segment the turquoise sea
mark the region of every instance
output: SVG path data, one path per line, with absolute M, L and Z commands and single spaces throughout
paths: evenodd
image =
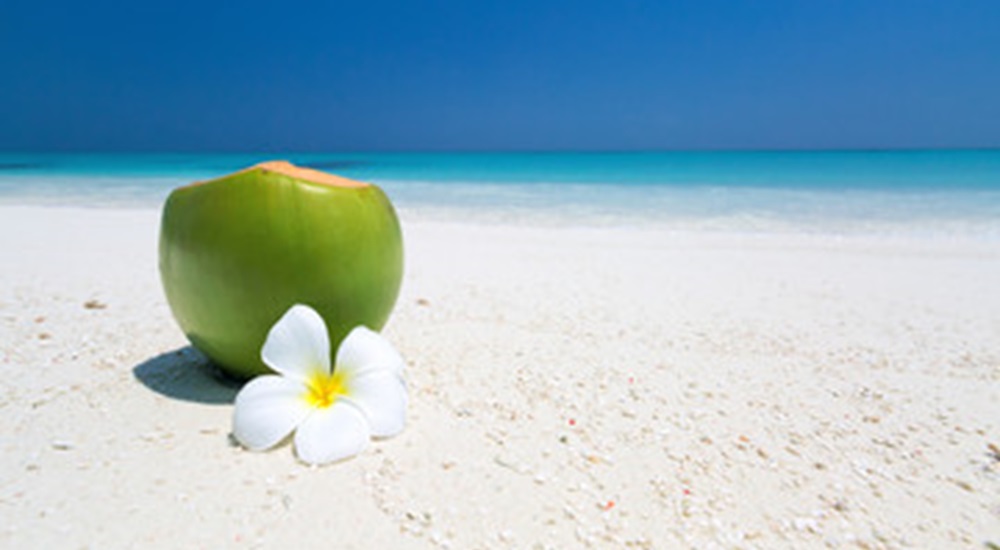
M 0 204 L 22 204 L 158 208 L 172 188 L 197 180 L 212 178 L 264 160 L 282 159 L 382 185 L 406 217 L 438 219 L 473 219 L 486 222 L 591 225 L 632 225 L 705 230 L 910 233 L 938 235 L 962 234 L 1000 240 L 1000 150 L 930 150 L 922 151 L 540 153 L 113 154 L 0 153 Z

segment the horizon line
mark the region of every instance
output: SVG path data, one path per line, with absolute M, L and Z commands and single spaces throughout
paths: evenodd
M 662 153 L 876 153 L 899 152 L 966 151 L 1000 151 L 1000 145 L 992 146 L 960 147 L 956 146 L 938 147 L 827 147 L 821 148 L 769 147 L 671 148 L 598 149 L 582 148 L 521 149 L 516 148 L 422 149 L 412 148 L 334 149 L 325 150 L 309 149 L 214 149 L 192 150 L 148 149 L 55 149 L 49 150 L 27 149 L 0 149 L 0 154 L 89 154 L 102 155 L 106 154 L 165 155 L 195 155 L 314 154 L 318 155 L 333 154 L 615 154 L 632 153 L 639 154 Z

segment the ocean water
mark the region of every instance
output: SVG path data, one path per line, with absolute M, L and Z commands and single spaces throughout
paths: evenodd
M 0 203 L 158 208 L 173 187 L 222 175 L 264 160 L 282 159 L 380 185 L 407 218 L 468 219 L 491 223 L 654 226 L 681 229 L 777 232 L 895 233 L 939 235 L 964 235 L 1000 240 L 1000 150 L 929 150 L 925 151 L 541 153 L 124 154 L 58 154 L 0 153 Z

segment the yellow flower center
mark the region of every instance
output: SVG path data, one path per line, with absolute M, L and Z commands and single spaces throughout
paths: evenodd
M 331 406 L 335 402 L 338 397 L 347 393 L 344 377 L 335 372 L 331 376 L 317 370 L 307 381 L 307 390 L 304 397 L 308 404 L 315 408 L 326 408 Z

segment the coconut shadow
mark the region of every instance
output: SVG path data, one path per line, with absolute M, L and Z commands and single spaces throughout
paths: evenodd
M 132 371 L 136 379 L 149 389 L 164 396 L 174 399 L 205 404 L 232 404 L 243 382 L 228 377 L 200 352 L 190 345 L 149 359 L 135 366 Z

